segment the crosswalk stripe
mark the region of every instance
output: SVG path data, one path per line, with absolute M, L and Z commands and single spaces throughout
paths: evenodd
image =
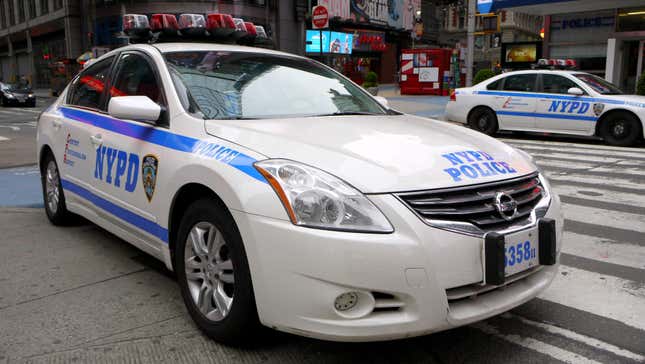
M 639 147 L 620 147 L 598 144 L 597 145 L 577 143 L 548 141 L 537 140 L 515 139 L 502 138 L 498 139 L 507 143 L 520 146 L 535 146 L 539 147 L 562 148 L 565 150 L 576 149 L 595 151 L 603 150 L 612 152 L 639 151 Z
M 528 153 L 532 156 L 537 160 L 548 160 L 552 159 L 554 160 L 569 161 L 573 163 L 577 163 L 582 161 L 586 162 L 597 163 L 616 163 L 625 160 L 624 158 L 616 157 L 608 155 L 606 156 L 587 156 L 583 158 L 570 155 L 572 154 L 558 152 L 554 153 L 549 153 L 543 152 L 536 151 Z M 640 163 L 635 163 L 633 164 L 640 165 Z
M 573 171 L 580 170 L 582 171 L 589 170 L 597 166 L 597 164 L 592 162 L 578 162 L 574 164 L 570 161 L 547 160 L 541 159 L 534 161 L 537 165 L 547 170 L 550 168 L 569 169 Z
M 643 186 L 639 183 L 635 182 L 631 179 L 627 179 L 607 176 L 594 176 L 584 175 L 580 173 L 574 172 L 564 175 L 560 173 L 547 170 L 544 172 L 550 181 L 560 182 L 575 186 L 579 183 L 586 185 L 592 185 L 598 188 L 606 188 L 612 190 L 616 190 L 616 187 L 636 192 L 638 191 L 642 191 Z
M 561 197 L 570 197 L 586 199 L 595 201 L 619 204 L 631 207 L 635 209 L 642 209 L 645 204 L 645 195 L 641 193 L 642 194 L 614 191 L 600 188 L 596 188 L 572 185 L 558 184 L 552 184 L 553 190 Z
M 42 110 L 34 109 L 20 109 L 21 111 L 30 113 L 39 114 L 43 111 Z
M 645 331 L 645 306 L 642 301 L 645 296 L 645 288 L 631 281 L 587 271 L 567 266 L 560 266 L 560 274 L 553 282 L 549 289 L 545 290 L 539 297 L 546 300 L 619 321 L 624 324 Z
M 0 110 L 0 114 L 20 115 L 24 114 L 23 113 L 18 111 L 12 110 Z
M 547 146 L 535 146 L 517 145 L 511 144 L 525 151 L 530 154 L 534 152 L 549 153 L 566 153 L 570 155 L 576 155 L 584 157 L 589 156 L 599 157 L 608 156 L 617 157 L 623 159 L 628 159 L 645 160 L 645 156 L 642 150 L 614 151 L 606 151 L 590 149 L 582 149 L 570 147 L 561 147 L 555 148 Z
M 626 244 L 621 244 L 610 240 L 588 235 L 565 231 L 564 234 L 562 252 L 590 259 L 641 269 L 643 269 L 643 275 L 645 278 L 645 250 L 642 246 Z
M 590 207 L 584 207 L 562 203 L 565 219 L 583 222 L 589 224 L 595 224 L 599 226 L 605 226 L 627 230 L 642 233 L 645 239 L 645 214 L 639 214 L 619 212 Z
M 540 328 L 550 333 L 559 335 L 611 353 L 629 359 L 636 361 L 645 361 L 645 356 L 620 348 L 616 346 L 591 337 L 549 324 L 535 321 L 510 313 L 506 313 L 501 316 L 508 318 L 515 319 L 527 325 Z
M 530 337 L 524 337 L 514 334 L 506 334 L 502 333 L 495 327 L 484 322 L 480 322 L 471 326 L 487 334 L 497 337 L 506 341 L 537 352 L 551 357 L 558 360 L 573 364 L 582 363 L 594 364 L 598 362 L 586 357 Z

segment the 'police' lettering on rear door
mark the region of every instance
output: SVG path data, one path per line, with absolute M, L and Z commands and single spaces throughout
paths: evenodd
M 123 188 L 128 192 L 133 192 L 137 185 L 139 169 L 139 159 L 138 155 L 130 153 L 110 147 L 100 145 L 96 151 L 96 161 L 94 174 L 94 178 L 113 185 L 118 188 Z

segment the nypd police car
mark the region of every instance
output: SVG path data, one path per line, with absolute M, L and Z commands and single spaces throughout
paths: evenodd
M 600 77 L 591 74 L 575 71 L 531 70 L 503 73 L 469 88 L 459 88 L 452 94 L 446 110 L 446 116 L 448 120 L 467 124 L 474 129 L 490 135 L 494 134 L 499 130 L 542 132 L 601 137 L 610 145 L 625 146 L 632 145 L 643 138 L 645 127 L 645 96 L 625 95 L 615 86 Z
M 549 286 L 557 272 L 563 222 L 559 200 L 528 155 L 478 132 L 432 120 L 401 114 L 331 69 L 312 60 L 280 52 L 250 47 L 205 43 L 132 44 L 105 54 L 81 72 L 39 119 L 37 143 L 46 212 L 52 224 L 63 225 L 79 214 L 164 262 L 176 275 L 187 310 L 199 328 L 211 337 L 226 342 L 249 341 L 259 325 L 306 336 L 341 341 L 365 341 L 401 338 L 449 329 L 497 315 L 530 300 Z

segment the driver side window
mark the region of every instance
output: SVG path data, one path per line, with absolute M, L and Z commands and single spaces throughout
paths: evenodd
M 148 61 L 143 56 L 132 53 L 127 53 L 121 57 L 116 76 L 112 84 L 109 97 L 128 96 L 146 96 L 156 103 L 161 105 L 163 101 L 160 87 L 152 67 Z

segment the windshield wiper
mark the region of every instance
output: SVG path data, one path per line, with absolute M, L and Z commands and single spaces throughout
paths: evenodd
M 312 117 L 335 116 L 339 116 L 356 115 L 383 115 L 379 113 L 370 112 L 352 111 L 345 111 L 341 112 L 337 112 L 326 114 L 325 114 L 312 115 Z

